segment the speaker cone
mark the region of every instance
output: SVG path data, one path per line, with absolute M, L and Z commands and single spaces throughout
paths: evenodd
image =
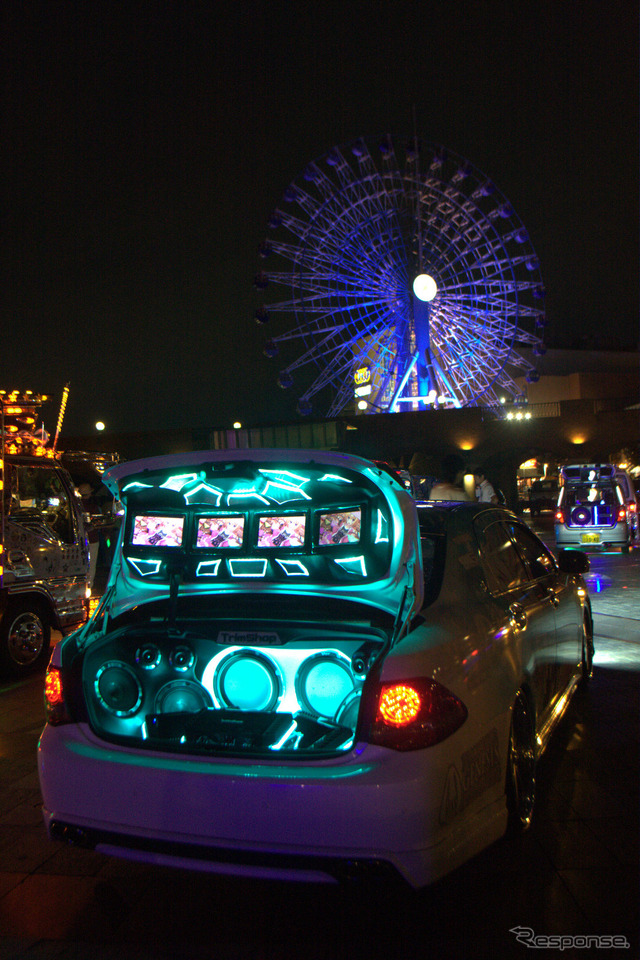
M 161 650 L 154 644 L 148 643 L 140 647 L 136 652 L 136 664 L 145 670 L 152 670 L 160 664 L 161 660 Z
M 133 715 L 139 707 L 142 701 L 142 688 L 132 668 L 120 661 L 109 661 L 102 665 L 97 673 L 94 686 L 98 699 L 107 710 L 117 716 L 124 717 Z
M 341 659 L 337 654 L 320 654 L 309 658 L 301 665 L 296 678 L 296 691 L 300 704 L 309 712 L 327 718 L 334 718 L 343 702 L 354 689 L 354 679 L 348 661 Z
M 176 680 L 168 683 L 158 691 L 155 702 L 155 713 L 194 713 L 212 706 L 209 694 L 201 685 L 193 681 L 185 680 Z
M 591 519 L 591 511 L 585 507 L 581 506 L 574 509 L 571 514 L 571 519 L 573 524 L 583 526 L 589 523 Z
M 282 686 L 276 665 L 268 658 L 257 653 L 240 651 L 232 654 L 222 660 L 216 672 L 214 683 L 217 696 L 221 703 L 230 708 L 253 711 L 270 711 L 275 707 L 282 693 Z

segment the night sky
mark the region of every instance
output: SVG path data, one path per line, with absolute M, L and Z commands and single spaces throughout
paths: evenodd
M 295 419 L 295 396 L 276 387 L 277 366 L 262 355 L 264 334 L 252 317 L 259 300 L 252 285 L 267 221 L 289 183 L 315 158 L 360 136 L 412 136 L 415 115 L 418 135 L 466 157 L 506 194 L 531 236 L 547 287 L 548 344 L 635 348 L 638 341 L 638 29 L 636 5 L 629 0 L 447 0 L 315 0 L 218 0 L 214 2 L 5 2 L 2 6 L 2 160 L 3 198 L 0 387 L 50 392 L 56 399 L 46 414 L 46 426 L 53 430 L 63 385 L 72 383 L 63 433 L 86 434 L 102 418 L 112 432 L 260 423 Z

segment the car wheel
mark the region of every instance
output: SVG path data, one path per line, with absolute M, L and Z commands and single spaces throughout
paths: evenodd
M 506 789 L 507 807 L 509 815 L 508 832 L 512 834 L 519 833 L 527 829 L 532 821 L 535 798 L 535 772 L 536 768 L 534 723 L 532 710 L 524 692 L 520 690 L 513 705 L 508 752 Z
M 593 671 L 594 640 L 593 642 L 593 628 L 591 616 L 586 612 L 583 624 L 582 648 L 581 671 L 581 680 L 582 684 L 587 684 L 592 675 Z
M 4 613 L 0 627 L 0 668 L 5 676 L 16 677 L 24 675 L 45 665 L 49 657 L 51 628 L 38 602 L 25 599 L 10 601 Z

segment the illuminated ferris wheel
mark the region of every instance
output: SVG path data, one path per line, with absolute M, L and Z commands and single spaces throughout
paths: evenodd
M 517 351 L 528 347 L 535 357 L 544 354 L 544 292 L 538 259 L 523 225 L 510 204 L 491 181 L 466 160 L 441 147 L 412 140 L 401 145 L 387 136 L 376 142 L 360 139 L 315 161 L 290 185 L 269 221 L 270 234 L 259 249 L 265 265 L 253 283 L 268 299 L 255 311 L 256 322 L 274 328 L 263 350 L 269 358 L 281 357 L 278 385 L 296 392 L 298 413 L 335 416 L 355 403 L 370 413 L 497 404 L 502 397 L 514 402 L 523 397 L 515 377 L 535 382 L 539 374 Z

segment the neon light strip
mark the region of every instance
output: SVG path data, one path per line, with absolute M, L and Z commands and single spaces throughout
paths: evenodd
M 201 491 L 205 491 L 213 495 L 216 499 L 215 506 L 218 507 L 221 501 L 223 491 L 208 484 L 201 482 L 197 487 L 185 494 L 185 498 L 188 503 L 191 504 L 193 498 Z M 198 503 L 203 501 L 194 501 Z
M 301 561 L 297 560 L 281 560 L 276 558 L 276 561 L 282 568 L 288 576 L 310 576 L 309 571 Z
M 389 542 L 388 529 L 388 521 L 380 509 L 378 509 L 376 538 L 375 536 L 375 543 L 385 542 Z
M 201 561 L 196 568 L 196 577 L 205 576 L 217 576 L 221 559 L 211 561 Z
M 336 559 L 334 562 L 342 566 L 346 572 L 355 575 L 359 574 L 366 577 L 367 574 L 364 556 L 358 556 L 358 557 L 346 559 Z M 350 569 L 350 567 L 354 567 L 356 569 Z
M 279 740 L 275 743 L 271 745 L 269 749 L 276 751 L 281 749 L 287 741 L 295 732 L 297 728 L 297 721 L 294 719 L 289 727 Z
M 160 560 L 152 560 L 126 557 L 128 562 L 137 572 L 141 576 L 143 577 L 159 573 L 162 561 Z
M 132 482 L 128 484 L 123 488 L 123 493 L 129 490 L 138 488 L 139 489 L 152 489 L 152 485 L 139 482 Z
M 294 495 L 286 499 L 290 500 L 297 499 L 301 497 L 308 500 L 312 499 L 310 495 L 309 495 L 298 487 L 294 487 L 285 483 L 279 483 L 269 479 L 264 490 L 264 495 L 269 497 L 269 489 L 272 487 L 279 490 L 283 490 L 289 492 Z M 279 497 L 271 497 L 278 502 L 288 502 L 280 497 Z
M 319 482 L 331 481 L 335 481 L 342 482 L 348 484 L 354 482 L 349 479 L 342 477 L 338 475 L 325 474 L 323 477 L 319 478 Z
M 190 474 L 179 475 L 171 477 L 160 486 L 163 488 L 179 491 L 186 485 L 197 480 L 198 476 L 195 472 Z
M 308 483 L 310 478 L 298 475 L 286 470 L 278 470 L 264 469 L 260 468 L 259 472 L 263 474 L 270 475 L 286 483 L 289 477 L 293 482 L 292 486 L 298 486 L 297 480 L 301 484 Z
M 268 563 L 268 559 L 229 559 L 228 564 L 232 577 L 246 577 L 261 578 L 265 577 L 267 571 Z

